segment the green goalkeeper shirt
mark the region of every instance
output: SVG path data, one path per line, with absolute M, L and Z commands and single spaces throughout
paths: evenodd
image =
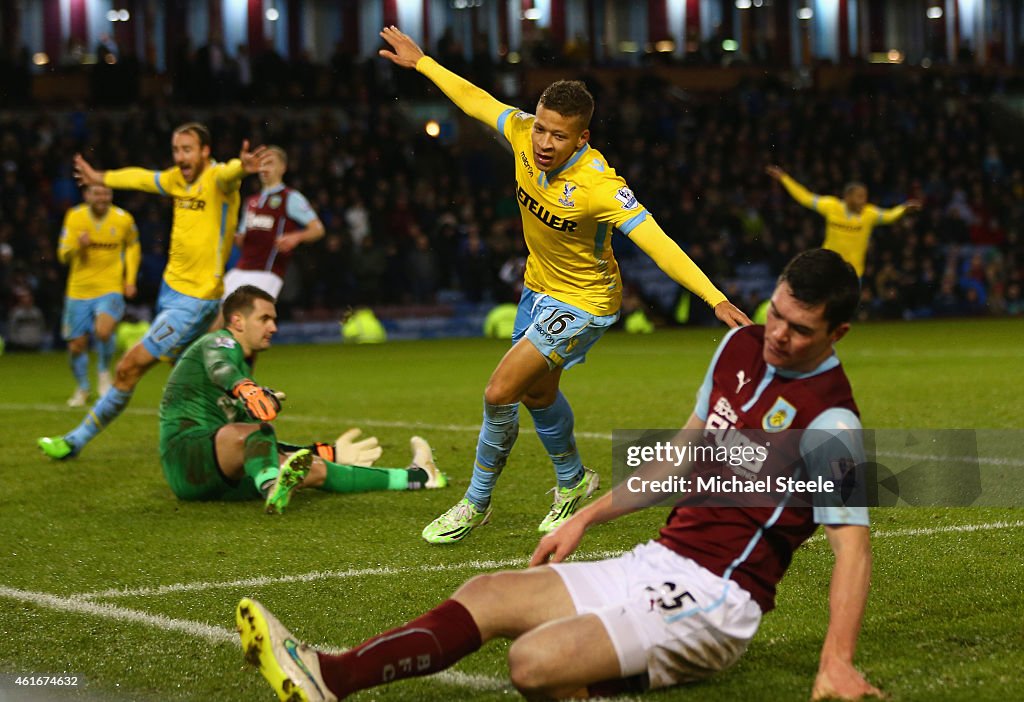
M 230 391 L 240 380 L 251 378 L 251 367 L 245 358 L 241 346 L 226 329 L 203 335 L 187 349 L 175 365 L 164 390 L 159 412 L 161 445 L 182 432 L 198 427 L 213 430 L 232 422 L 253 422 L 240 403 L 231 396 Z

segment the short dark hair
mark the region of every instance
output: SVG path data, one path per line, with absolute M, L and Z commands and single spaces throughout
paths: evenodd
M 229 324 L 232 315 L 239 312 L 243 317 L 251 313 L 256 299 L 261 299 L 273 304 L 277 302 L 271 294 L 257 287 L 250 285 L 242 285 L 227 296 L 222 305 L 222 311 L 225 325 Z
M 788 283 L 794 297 L 803 304 L 810 306 L 825 305 L 824 315 L 830 331 L 851 320 L 859 303 L 860 291 L 859 279 L 852 265 L 834 251 L 818 248 L 800 253 L 788 263 L 778 280 L 779 284 Z
M 594 99 L 582 81 L 574 80 L 559 80 L 549 85 L 543 92 L 539 100 L 539 104 L 567 118 L 578 117 L 582 124 L 582 129 L 588 129 L 594 110 Z
M 211 145 L 211 138 L 209 129 L 203 124 L 199 122 L 187 122 L 175 128 L 173 134 L 186 133 L 192 133 L 199 139 L 200 147 Z
M 857 181 L 849 181 L 844 187 L 843 192 L 844 196 L 848 195 L 851 192 L 856 189 L 863 189 L 867 193 L 867 186 L 863 182 Z

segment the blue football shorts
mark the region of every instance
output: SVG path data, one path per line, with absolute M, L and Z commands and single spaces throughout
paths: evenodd
M 514 344 L 525 336 L 547 360 L 549 368 L 570 368 L 576 364 L 585 362 L 586 353 L 619 318 L 619 314 L 599 316 L 524 287 L 518 307 L 512 339 Z
M 185 295 L 174 290 L 163 281 L 157 302 L 157 315 L 141 342 L 146 350 L 158 359 L 172 361 L 177 359 L 189 344 L 207 331 L 218 314 L 220 303 L 219 299 L 205 300 Z
M 109 293 L 94 298 L 80 299 L 66 297 L 62 319 L 61 331 L 63 340 L 75 339 L 93 332 L 95 318 L 101 314 L 106 314 L 118 321 L 123 317 L 125 310 L 124 296 L 119 293 Z

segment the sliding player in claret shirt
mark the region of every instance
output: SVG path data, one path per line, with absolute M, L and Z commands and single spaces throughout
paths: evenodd
M 287 267 L 297 245 L 314 242 L 324 236 L 324 226 L 303 194 L 283 184 L 283 177 L 287 169 L 287 154 L 279 146 L 268 146 L 259 173 L 262 188 L 260 193 L 246 199 L 239 231 L 234 240 L 242 251 L 237 266 L 225 274 L 225 297 L 242 285 L 253 285 L 265 290 L 275 298 L 279 297 Z
M 842 199 L 812 193 L 776 165 L 766 167 L 767 174 L 779 182 L 798 203 L 821 214 L 827 220 L 823 247 L 838 253 L 853 266 L 859 277 L 863 276 L 868 245 L 874 226 L 892 224 L 900 219 L 905 213 L 920 209 L 920 202 L 912 199 L 892 208 L 884 209 L 867 202 L 868 194 L 866 186 L 861 183 L 853 182 L 846 185 Z
M 131 189 L 173 197 L 174 210 L 169 256 L 157 302 L 157 315 L 143 340 L 127 351 L 117 365 L 112 387 L 91 409 L 84 420 L 72 431 L 60 437 L 41 437 L 36 443 L 46 455 L 57 460 L 75 456 L 124 410 L 143 375 L 161 359 L 172 361 L 194 340 L 208 330 L 218 313 L 223 285 L 223 273 L 236 227 L 240 198 L 239 189 L 243 177 L 259 170 L 265 147 L 250 151 L 248 141 L 244 141 L 238 158 L 225 163 L 212 161 L 209 130 L 200 123 L 182 124 L 172 134 L 172 150 L 175 166 L 162 171 L 132 168 L 97 172 L 79 153 L 74 158 L 75 176 L 83 186 L 102 185 L 115 189 Z
M 379 52 L 398 66 L 419 71 L 436 84 L 462 111 L 492 127 L 510 142 L 514 153 L 516 188 L 529 255 L 511 350 L 505 355 L 490 378 L 484 394 L 484 419 L 478 441 L 472 480 L 466 497 L 426 527 L 421 536 L 430 543 L 455 543 L 489 520 L 491 494 L 518 434 L 520 401 L 529 409 L 539 436 L 558 474 L 553 505 L 538 530 L 549 532 L 570 517 L 598 486 L 598 475 L 583 466 L 574 441 L 572 409 L 558 387 L 562 371 L 584 361 L 587 351 L 618 318 L 622 291 L 621 276 L 609 241 L 614 230 L 627 235 L 673 279 L 712 305 L 718 318 L 732 326 L 751 323 L 661 229 L 602 155 L 587 144 L 594 100 L 580 81 L 557 81 L 542 94 L 535 116 L 508 106 L 426 57 L 418 45 L 395 27 L 387 27 L 380 35 L 394 49 Z
M 409 622 L 337 654 L 317 650 L 300 642 L 258 602 L 245 597 L 235 610 L 246 662 L 258 667 L 280 699 L 331 702 L 372 687 L 444 670 L 495 638 L 515 639 L 507 651 L 511 683 L 529 700 L 599 697 L 702 681 L 735 665 L 747 648 L 765 615 L 775 607 L 776 590 L 799 547 L 822 525 L 834 559 L 828 591 L 827 625 L 810 699 L 853 699 L 882 695 L 853 665 L 868 594 L 872 566 L 868 508 L 849 498 L 860 490 L 821 493 L 805 486 L 814 480 L 836 476 L 836 468 L 864 464 L 863 438 L 856 402 L 833 346 L 847 333 L 860 294 L 856 273 L 837 253 L 816 248 L 792 259 L 775 288 L 766 325 L 733 330 L 722 341 L 709 366 L 692 413 L 675 446 L 685 446 L 702 435 L 729 455 L 771 445 L 756 466 L 720 459 L 644 464 L 632 476 L 655 484 L 704 471 L 752 486 L 765 474 L 797 478 L 769 499 L 684 491 L 657 539 L 605 560 L 566 562 L 589 528 L 664 501 L 665 492 L 636 490 L 631 476 L 540 540 L 527 570 L 483 574 L 466 582 L 446 601 Z M 773 699 L 783 695 L 754 688 L 743 699 Z M 792 597 L 788 607 L 807 617 L 808 602 Z M 323 617 L 323 599 L 310 596 L 308 609 Z M 772 641 L 762 643 L 762 663 L 772 665 Z M 663 698 L 701 698 L 701 690 L 692 691 Z
M 408 469 L 371 467 L 382 451 L 373 436 L 356 442 L 357 428 L 345 433 L 333 444 L 315 443 L 307 447 L 284 444 L 277 439 L 272 423 L 280 409 L 279 394 L 257 384 L 252 377 L 252 366 L 258 353 L 269 348 L 277 328 L 274 298 L 255 286 L 242 286 L 227 297 L 222 308 L 226 327 L 201 337 L 185 351 L 167 381 L 160 407 L 160 454 L 165 478 L 178 499 L 194 501 L 251 499 L 264 498 L 268 513 L 283 513 L 295 488 L 315 487 L 332 492 L 350 493 L 380 490 L 407 490 L 444 488 L 448 481 L 436 468 L 429 445 L 421 437 L 412 437 L 413 461 Z
M 72 372 L 76 382 L 76 389 L 67 404 L 72 407 L 84 407 L 89 395 L 88 358 L 89 333 L 93 334 L 97 354 L 98 392 L 101 397 L 111 388 L 110 365 L 115 349 L 114 330 L 124 313 L 125 297 L 132 298 L 136 295 L 136 279 L 141 257 L 137 229 L 132 215 L 119 207 L 112 206 L 112 194 L 110 189 L 101 185 L 91 185 L 82 189 L 85 203 L 72 208 L 66 214 L 59 239 L 58 259 L 70 266 L 62 325 L 62 336 L 67 341 Z

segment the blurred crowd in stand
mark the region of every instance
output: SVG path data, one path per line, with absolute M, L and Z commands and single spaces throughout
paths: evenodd
M 243 139 L 281 145 L 290 155 L 286 183 L 305 194 L 327 228 L 323 240 L 298 249 L 281 297 L 286 319 L 331 319 L 347 307 L 516 301 L 526 255 L 514 192 L 512 157 L 491 131 L 453 111 L 443 117 L 440 139 L 425 134 L 421 112 L 407 109 L 425 99 L 445 106 L 442 96 L 414 72 L 394 72 L 384 61 L 359 62 L 339 49 L 326 66 L 264 54 L 251 60 L 241 46 L 230 57 L 218 42 L 195 50 L 182 44 L 169 71 L 172 95 L 136 103 L 137 87 L 120 83 L 140 70 L 127 56 L 93 66 L 93 99 L 88 106 L 41 110 L 26 102 L 32 79 L 11 68 L 27 58 L 8 52 L 0 92 L 22 108 L 0 112 L 0 331 L 11 346 L 47 347 L 56 341 L 66 273 L 55 257 L 56 243 L 65 210 L 81 200 L 71 172 L 71 156 L 81 150 L 97 168 L 171 166 L 170 132 L 177 123 L 199 118 L 211 128 L 216 159 L 235 156 Z M 541 44 L 527 64 L 494 63 L 477 51 L 473 60 L 448 36 L 434 50 L 439 60 L 506 102 L 532 110 L 538 95 L 523 94 L 524 72 L 536 64 L 569 65 L 564 75 L 585 79 L 597 99 L 591 139 L 669 234 L 741 307 L 756 308 L 762 287 L 750 282 L 772 278 L 796 251 L 821 244 L 824 220 L 795 203 L 763 170 L 776 163 L 815 193 L 840 195 L 846 181 L 866 183 L 870 201 L 885 207 L 918 197 L 924 209 L 875 231 L 863 283 L 861 316 L 873 319 L 1023 314 L 1021 229 L 1024 218 L 1023 114 L 1012 109 L 1013 82 L 968 70 L 861 72 L 843 89 L 821 90 L 779 71 L 743 80 L 733 92 L 708 94 L 685 92 L 643 71 L 618 71 L 602 82 L 567 55 L 547 57 Z M 139 303 L 155 301 L 168 244 L 170 202 L 157 196 L 116 191 L 114 203 L 136 216 L 143 248 Z M 614 240 L 631 298 L 659 306 L 630 275 L 650 265 L 624 236 Z M 248 178 L 242 191 L 258 192 L 258 179 Z

